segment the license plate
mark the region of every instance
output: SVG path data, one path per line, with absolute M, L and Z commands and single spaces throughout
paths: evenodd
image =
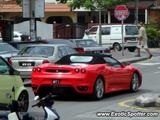
M 34 62 L 19 62 L 19 66 L 27 67 L 30 66 L 34 66 Z
M 52 80 L 53 84 L 59 84 L 60 82 L 60 80 L 53 80 L 53 82 Z

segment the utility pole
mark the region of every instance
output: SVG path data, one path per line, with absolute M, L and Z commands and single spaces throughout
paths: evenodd
M 138 11 L 139 7 L 138 9 L 139 0 L 135 0 L 135 24 L 138 24 Z
M 34 41 L 36 40 L 36 26 L 35 13 L 35 1 L 34 0 L 30 0 L 30 6 L 29 4 L 30 8 L 30 32 L 31 40 Z
M 101 10 L 103 9 L 99 8 L 99 45 L 102 46 L 102 34 L 101 36 L 102 32 L 102 26 L 101 19 L 102 11 Z

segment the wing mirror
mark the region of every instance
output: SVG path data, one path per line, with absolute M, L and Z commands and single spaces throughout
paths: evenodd
M 129 62 L 124 62 L 123 61 L 122 66 L 126 67 L 125 66 L 132 64 Z
M 88 33 L 88 30 L 85 30 L 86 35 L 88 35 L 89 31 Z

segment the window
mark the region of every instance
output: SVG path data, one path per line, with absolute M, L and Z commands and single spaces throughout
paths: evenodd
M 118 67 L 122 66 L 120 65 L 122 64 L 118 61 L 110 57 L 104 57 L 105 62 L 111 66 Z
M 9 72 L 9 68 L 7 64 L 1 59 L 0 60 L 0 74 L 8 74 Z
M 88 30 L 88 34 L 96 34 L 98 27 L 92 27 L 92 28 Z
M 101 34 L 104 35 L 110 35 L 110 27 L 102 27 L 102 28 L 101 32 L 102 30 Z
M 60 52 L 59 56 L 60 55 L 59 57 L 62 57 L 68 54 L 66 48 L 63 46 L 61 46 L 57 49 L 60 49 L 57 51 L 61 51 Z
M 70 61 L 74 63 L 74 62 L 78 63 L 76 62 L 81 63 L 87 63 L 92 61 L 93 59 L 93 57 L 91 56 L 71 56 L 70 59 Z
M 126 26 L 125 29 L 126 35 L 138 35 L 138 28 L 135 26 Z
M 67 49 L 68 54 L 73 54 L 78 52 L 75 50 L 75 49 L 68 46 L 66 46 L 66 51 Z
M 48 56 L 46 57 L 50 56 L 53 56 L 54 51 L 54 47 L 46 46 L 31 46 L 29 47 L 28 47 L 22 50 L 19 54 L 22 55 L 39 56 Z

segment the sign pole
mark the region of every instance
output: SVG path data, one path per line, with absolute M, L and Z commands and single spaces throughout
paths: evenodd
M 121 22 L 122 26 L 122 56 L 124 56 L 124 36 L 123 32 L 124 30 L 123 26 L 125 25 L 123 25 L 124 23 L 123 19 Z

